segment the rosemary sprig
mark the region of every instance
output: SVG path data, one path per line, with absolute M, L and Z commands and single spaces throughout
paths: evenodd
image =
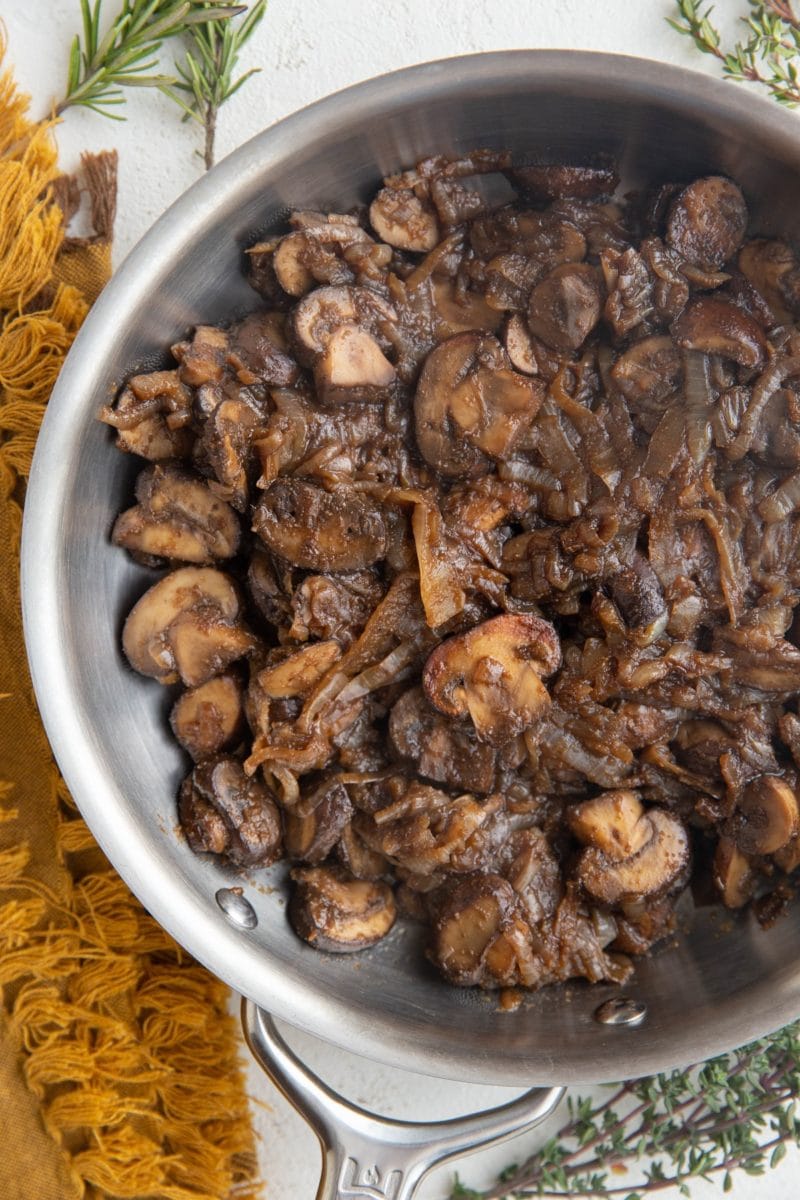
M 184 120 L 193 119 L 203 125 L 205 132 L 203 158 L 207 170 L 213 165 L 218 111 L 259 68 L 254 67 L 235 77 L 240 52 L 264 16 L 268 0 L 256 0 L 241 21 L 213 19 L 210 15 L 204 22 L 193 25 L 188 32 L 189 45 L 183 62 L 175 63 L 179 78 L 172 84 L 162 84 L 162 90 L 178 103 L 184 111 Z M 248 6 L 242 6 L 239 11 L 244 12 Z
M 800 1123 L 796 1111 L 796 1098 L 800 1092 L 800 1026 L 799 1022 L 767 1038 L 694 1067 L 615 1085 L 609 1097 L 600 1103 L 581 1097 L 568 1099 L 568 1120 L 555 1136 L 520 1165 L 513 1165 L 500 1174 L 496 1185 L 485 1192 L 470 1190 L 457 1180 L 451 1194 L 454 1200 L 503 1200 L 507 1197 L 622 1197 L 633 1200 L 676 1186 L 684 1196 L 690 1196 L 689 1181 L 722 1176 L 722 1191 L 730 1191 L 735 1170 L 758 1176 L 781 1161 L 789 1143 L 800 1145 Z
M 158 52 L 165 40 L 192 31 L 197 25 L 213 20 L 221 23 L 243 10 L 242 6 L 226 3 L 210 5 L 199 0 L 124 0 L 106 33 L 101 35 L 102 17 L 102 0 L 80 0 L 83 34 L 76 34 L 70 49 L 66 93 L 54 109 L 57 115 L 74 106 L 86 107 L 117 120 L 125 119 L 113 110 L 124 103 L 123 89 L 130 87 L 165 87 L 176 81 L 158 71 Z
M 722 63 L 723 74 L 731 80 L 756 82 L 763 85 L 778 102 L 791 107 L 800 104 L 800 20 L 792 0 L 749 0 L 750 13 L 741 18 L 747 32 L 744 38 L 727 47 L 723 45 L 721 34 L 713 22 L 713 5 L 706 6 L 703 0 L 676 0 L 679 16 L 667 19 L 668 23 L 680 33 L 690 37 L 701 52 L 712 55 Z

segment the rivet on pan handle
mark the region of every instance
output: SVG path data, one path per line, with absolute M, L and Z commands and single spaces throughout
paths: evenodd
M 437 1165 L 458 1156 L 531 1129 L 549 1117 L 563 1095 L 564 1088 L 536 1088 L 500 1107 L 461 1118 L 429 1123 L 406 1122 L 380 1117 L 352 1104 L 325 1085 L 297 1057 L 280 1036 L 270 1016 L 247 999 L 242 1005 L 242 1020 L 245 1037 L 252 1054 L 286 1098 L 311 1125 L 322 1144 L 323 1166 L 317 1200 L 410 1200 L 424 1176 Z

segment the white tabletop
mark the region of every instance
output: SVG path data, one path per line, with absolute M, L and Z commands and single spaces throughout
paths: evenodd
M 717 65 L 668 28 L 664 19 L 675 7 L 671 0 L 427 0 L 341 0 L 271 0 L 268 14 L 246 51 L 246 64 L 263 68 L 221 113 L 218 140 L 219 158 L 275 120 L 343 86 L 411 63 L 463 53 L 518 47 L 562 47 L 626 52 L 713 73 Z M 58 131 L 62 167 L 75 168 L 81 150 L 117 147 L 120 155 L 120 190 L 115 252 L 117 264 L 156 218 L 202 171 L 197 130 L 180 124 L 173 105 L 158 94 L 130 92 L 125 124 L 114 124 L 89 111 L 71 110 Z M 295 1033 L 291 1041 L 325 1078 L 355 1101 L 389 1115 L 432 1120 L 507 1100 L 508 1090 L 448 1083 L 379 1067 Z M 9 56 L 21 85 L 31 93 L 33 115 L 43 114 L 63 88 L 68 43 L 79 25 L 79 0 L 9 0 L 1 5 L 10 43 Z M 248 1076 L 268 1194 L 271 1200 L 312 1200 L 319 1172 L 319 1158 L 313 1134 L 253 1066 Z M 739 1200 L 788 1200 L 796 1196 L 795 1174 L 800 1168 L 800 1153 L 792 1148 L 779 1168 L 761 1180 L 737 1176 L 734 1195 Z M 498 1170 L 534 1150 L 538 1138 L 530 1134 L 521 1144 L 511 1143 L 462 1161 L 458 1168 L 463 1182 L 470 1187 L 489 1186 Z M 420 1194 L 428 1200 L 448 1196 L 454 1168 L 447 1167 L 431 1175 Z M 716 15 L 728 31 L 747 8 L 745 0 L 727 0 Z M 696 1184 L 691 1195 L 706 1200 L 720 1193 L 719 1186 Z M 660 1193 L 667 1200 L 679 1200 L 677 1188 Z

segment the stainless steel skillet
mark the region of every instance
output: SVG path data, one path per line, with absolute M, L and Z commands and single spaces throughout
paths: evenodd
M 747 92 L 681 70 L 630 57 L 518 50 L 426 64 L 358 85 L 307 108 L 254 138 L 188 191 L 157 223 L 118 271 L 81 330 L 54 391 L 37 449 L 27 502 L 23 546 L 23 601 L 29 657 L 44 722 L 65 779 L 102 848 L 143 903 L 180 943 L 255 1005 L 334 1042 L 381 1061 L 456 1079 L 511 1084 L 586 1082 L 630 1077 L 696 1060 L 755 1037 L 800 1015 L 800 907 L 765 934 L 746 917 L 725 934 L 717 910 L 697 910 L 690 932 L 639 965 L 631 991 L 648 1015 L 640 1025 L 599 1025 L 592 1014 L 615 993 L 612 987 L 553 989 L 531 997 L 517 1012 L 498 1015 L 491 999 L 444 986 L 425 966 L 414 929 L 402 929 L 358 959 L 320 955 L 297 940 L 285 919 L 280 869 L 248 882 L 194 856 L 175 832 L 174 792 L 186 766 L 167 732 L 165 693 L 127 669 L 119 649 L 120 622 L 153 577 L 108 544 L 112 517 L 128 502 L 137 464 L 120 456 L 95 414 L 117 384 L 134 370 L 160 365 L 167 345 L 195 323 L 220 321 L 257 304 L 239 271 L 242 248 L 278 223 L 291 206 L 341 208 L 366 198 L 382 175 L 430 153 L 507 146 L 520 157 L 587 162 L 603 152 L 618 159 L 627 187 L 721 170 L 744 186 L 756 230 L 800 237 L 800 120 Z M 227 889 L 241 882 L 246 904 Z M 253 1013 L 250 1038 L 261 1045 Z

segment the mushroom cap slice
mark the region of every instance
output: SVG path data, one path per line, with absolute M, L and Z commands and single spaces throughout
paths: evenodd
M 738 306 L 715 296 L 699 296 L 690 302 L 673 324 L 671 330 L 675 343 L 682 348 L 727 357 L 743 366 L 751 368 L 761 365 L 766 357 L 767 343 L 763 331 L 755 319 Z
M 188 687 L 197 687 L 223 671 L 231 664 L 258 647 L 258 639 L 242 626 L 221 619 L 218 609 L 212 605 L 201 605 L 179 615 L 170 625 L 167 636 L 179 678 Z
M 170 573 L 147 590 L 131 611 L 124 625 L 122 639 L 124 651 L 132 667 L 141 673 L 168 682 L 176 681 L 175 663 L 167 640 L 168 630 L 179 615 L 198 606 L 212 606 L 223 619 L 230 622 L 237 620 L 240 608 L 238 595 L 231 579 L 222 572 L 206 567 L 184 567 Z
M 297 479 L 280 478 L 269 487 L 254 512 L 254 530 L 271 551 L 295 566 L 316 571 L 347 572 L 370 566 L 385 556 L 387 546 L 387 528 L 380 507 L 353 489 L 340 488 L 331 494 L 316 485 Z
M 396 906 L 391 888 L 386 883 L 356 879 L 341 867 L 314 867 L 293 869 L 290 876 L 294 885 L 289 906 L 289 918 L 296 933 L 315 948 L 337 953 L 358 951 L 374 945 L 390 931 L 396 919 Z
M 303 259 L 308 251 L 308 240 L 304 233 L 296 231 L 281 238 L 275 248 L 272 258 L 272 264 L 278 283 L 287 294 L 294 297 L 302 297 L 314 286 L 315 280 Z
M 740 189 L 731 180 L 721 176 L 708 176 L 695 180 L 679 193 L 670 206 L 666 223 L 666 242 L 689 262 L 709 267 L 719 267 L 730 259 L 740 247 L 746 232 L 748 220 L 747 207 Z
M 514 371 L 507 355 L 495 337 L 477 332 L 456 334 L 434 348 L 428 356 L 421 372 L 414 401 L 416 438 L 419 448 L 426 461 L 442 474 L 451 477 L 472 476 L 488 471 L 489 460 L 508 457 L 536 417 L 544 395 L 544 384 Z
M 744 243 L 738 255 L 737 264 L 740 271 L 766 301 L 773 313 L 776 323 L 787 324 L 794 320 L 793 298 L 785 283 L 795 277 L 800 266 L 792 248 L 784 241 L 759 238 L 753 238 Z
M 240 866 L 269 866 L 282 854 L 280 814 L 266 786 L 257 779 L 247 777 L 240 763 L 230 758 L 220 758 L 197 765 L 181 786 L 178 814 L 193 850 L 218 852 L 234 864 Z M 216 813 L 222 824 L 214 822 L 210 830 L 214 839 L 204 837 L 209 809 Z
M 313 371 L 318 400 L 327 404 L 378 399 L 396 379 L 396 369 L 387 359 L 374 336 L 358 326 L 347 324 L 334 330 Z
M 368 287 L 342 285 L 317 288 L 302 299 L 295 309 L 290 322 L 299 359 L 310 366 L 325 350 L 335 330 L 344 325 L 357 326 L 374 337 L 388 349 L 388 344 L 381 337 L 381 328 L 386 325 L 393 326 L 397 320 L 396 311 L 380 293 Z
M 713 863 L 713 879 L 724 905 L 731 909 L 741 908 L 751 899 L 755 888 L 755 874 L 749 860 L 732 839 L 722 836 L 716 845 Z
M 564 263 L 554 268 L 531 291 L 528 308 L 528 323 L 532 333 L 554 349 L 567 353 L 578 349 L 599 321 L 602 313 L 603 287 L 600 276 L 594 267 L 585 263 Z
M 308 795 L 304 795 L 293 807 L 284 811 L 284 841 L 287 857 L 314 865 L 323 861 L 338 842 L 353 813 L 353 808 L 346 789 L 335 777 L 325 781 Z
M 612 196 L 619 183 L 619 175 L 613 167 L 594 167 L 581 165 L 543 164 L 511 169 L 508 173 L 509 179 L 527 196 L 538 201 L 552 201 L 566 198 L 595 200 Z
M 631 405 L 661 402 L 680 389 L 683 380 L 684 368 L 682 355 L 671 338 L 665 335 L 652 335 L 633 344 L 616 359 L 610 373 L 617 389 Z
M 243 728 L 242 688 L 238 680 L 232 675 L 220 675 L 199 686 L 185 691 L 177 700 L 170 715 L 170 724 L 177 740 L 196 762 L 211 758 L 236 740 Z
M 452 717 L 470 716 L 478 738 L 494 745 L 502 745 L 536 722 L 550 706 L 550 697 L 541 679 L 551 674 L 560 666 L 561 652 L 558 636 L 552 624 L 532 615 L 505 614 L 484 622 L 465 633 L 452 637 L 441 643 L 428 657 L 423 673 L 423 688 L 428 699 L 440 712 Z
M 612 862 L 619 862 L 638 853 L 653 836 L 653 827 L 645 812 L 638 794 L 632 790 L 621 789 L 603 793 L 599 796 L 580 803 L 569 811 L 568 820 L 571 830 L 580 841 L 597 848 Z
M 482 874 L 466 877 L 451 888 L 437 906 L 428 955 L 447 980 L 459 986 L 499 986 L 503 983 L 504 933 L 520 932 L 530 941 L 530 930 L 518 915 L 518 896 L 510 883 L 498 875 Z
M 413 760 L 421 775 L 450 787 L 484 793 L 492 792 L 495 777 L 496 751 L 487 743 L 478 741 L 470 724 L 445 718 L 429 704 L 421 687 L 415 687 L 401 695 L 390 712 L 388 730 L 391 743 L 401 757 Z
M 796 793 L 787 781 L 778 776 L 764 775 L 748 785 L 739 801 L 736 812 L 731 821 L 731 832 L 737 846 L 745 854 L 765 855 L 775 853 L 788 844 L 800 831 L 800 815 Z
M 688 834 L 682 822 L 664 809 L 652 808 L 645 814 L 652 827 L 652 835 L 642 848 L 627 859 L 613 861 L 595 845 L 583 851 L 579 859 L 577 875 L 586 892 L 602 903 L 613 905 L 643 897 L 658 895 L 680 885 L 688 876 L 690 853 Z
M 133 552 L 193 563 L 209 563 L 215 560 L 233 557 L 238 549 L 240 538 L 239 522 L 232 508 L 212 492 L 203 480 L 173 463 L 158 463 L 141 472 L 136 485 L 137 505 L 121 514 L 112 530 L 112 542 Z
M 375 232 L 382 241 L 395 248 L 407 251 L 425 253 L 434 249 L 440 240 L 440 230 L 435 210 L 430 203 L 418 197 L 412 190 L 386 187 L 378 192 L 369 209 L 369 220 Z

